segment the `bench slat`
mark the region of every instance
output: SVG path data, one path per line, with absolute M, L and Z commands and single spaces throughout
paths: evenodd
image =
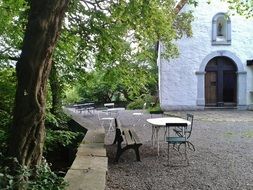
M 127 145 L 131 145 L 135 144 L 135 142 L 132 138 L 129 132 L 129 129 L 125 129 L 123 130 L 124 134 L 123 137 L 124 135 L 125 139 Z
M 136 144 L 142 144 L 140 140 L 135 131 L 131 130 L 129 132 L 131 133 L 132 137 Z

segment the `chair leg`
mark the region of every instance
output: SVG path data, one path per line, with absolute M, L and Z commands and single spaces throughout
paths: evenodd
M 185 145 L 185 158 L 187 165 L 189 165 L 189 161 L 187 156 L 186 145 L 187 147 L 186 143 L 184 143 Z
M 108 132 L 107 133 L 111 132 L 112 130 L 113 132 L 113 120 L 111 120 L 109 126 Z
M 164 138 L 165 142 L 166 141 L 167 129 L 167 127 L 165 127 Z
M 191 150 L 195 151 L 195 147 L 191 142 L 187 141 L 188 148 Z M 191 149 L 191 147 L 192 147 L 192 148 Z
M 101 128 L 105 130 L 104 125 L 104 121 L 101 121 Z
M 167 157 L 168 161 L 168 165 L 170 165 L 170 159 L 169 161 L 170 157 L 169 155 L 170 153 L 169 148 L 170 144 L 168 142 L 168 153 Z

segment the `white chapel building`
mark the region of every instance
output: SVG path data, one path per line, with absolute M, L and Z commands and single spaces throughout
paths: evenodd
M 204 109 L 208 107 L 233 107 L 239 109 L 253 109 L 253 99 L 253 21 L 242 16 L 236 15 L 227 15 L 229 10 L 227 4 L 218 0 L 213 0 L 208 5 L 206 0 L 199 0 L 197 8 L 191 5 L 185 4 L 180 11 L 193 11 L 194 19 L 192 26 L 193 36 L 190 38 L 185 37 L 177 41 L 180 54 L 178 58 L 172 59 L 166 59 L 159 56 L 163 50 L 162 42 L 159 46 L 159 55 L 157 60 L 159 73 L 159 95 L 161 108 L 164 110 L 171 110 Z

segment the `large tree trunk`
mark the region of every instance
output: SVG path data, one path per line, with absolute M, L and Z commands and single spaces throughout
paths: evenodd
M 61 116 L 62 110 L 62 88 L 61 84 L 55 63 L 53 63 L 52 66 L 49 78 L 50 82 L 51 91 L 52 95 L 52 104 L 51 113 L 59 117 Z
M 45 104 L 46 85 L 51 66 L 51 61 L 52 53 L 56 43 L 61 25 L 69 0 L 30 0 L 30 10 L 27 28 L 25 34 L 20 60 L 17 63 L 16 67 L 18 84 L 17 86 L 14 111 L 13 125 L 11 129 L 11 133 L 8 152 L 10 156 L 16 157 L 20 164 L 32 167 L 40 163 L 42 155 L 44 140 L 44 126 Z

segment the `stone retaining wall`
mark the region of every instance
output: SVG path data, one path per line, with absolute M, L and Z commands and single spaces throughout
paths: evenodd
M 79 147 L 77 152 L 76 157 L 71 167 L 66 174 L 65 179 L 69 184 L 67 190 L 104 190 L 106 183 L 106 177 L 108 166 L 108 159 L 106 155 L 106 151 L 104 146 L 105 132 L 103 129 L 97 129 L 95 130 L 88 130 L 84 138 Z

